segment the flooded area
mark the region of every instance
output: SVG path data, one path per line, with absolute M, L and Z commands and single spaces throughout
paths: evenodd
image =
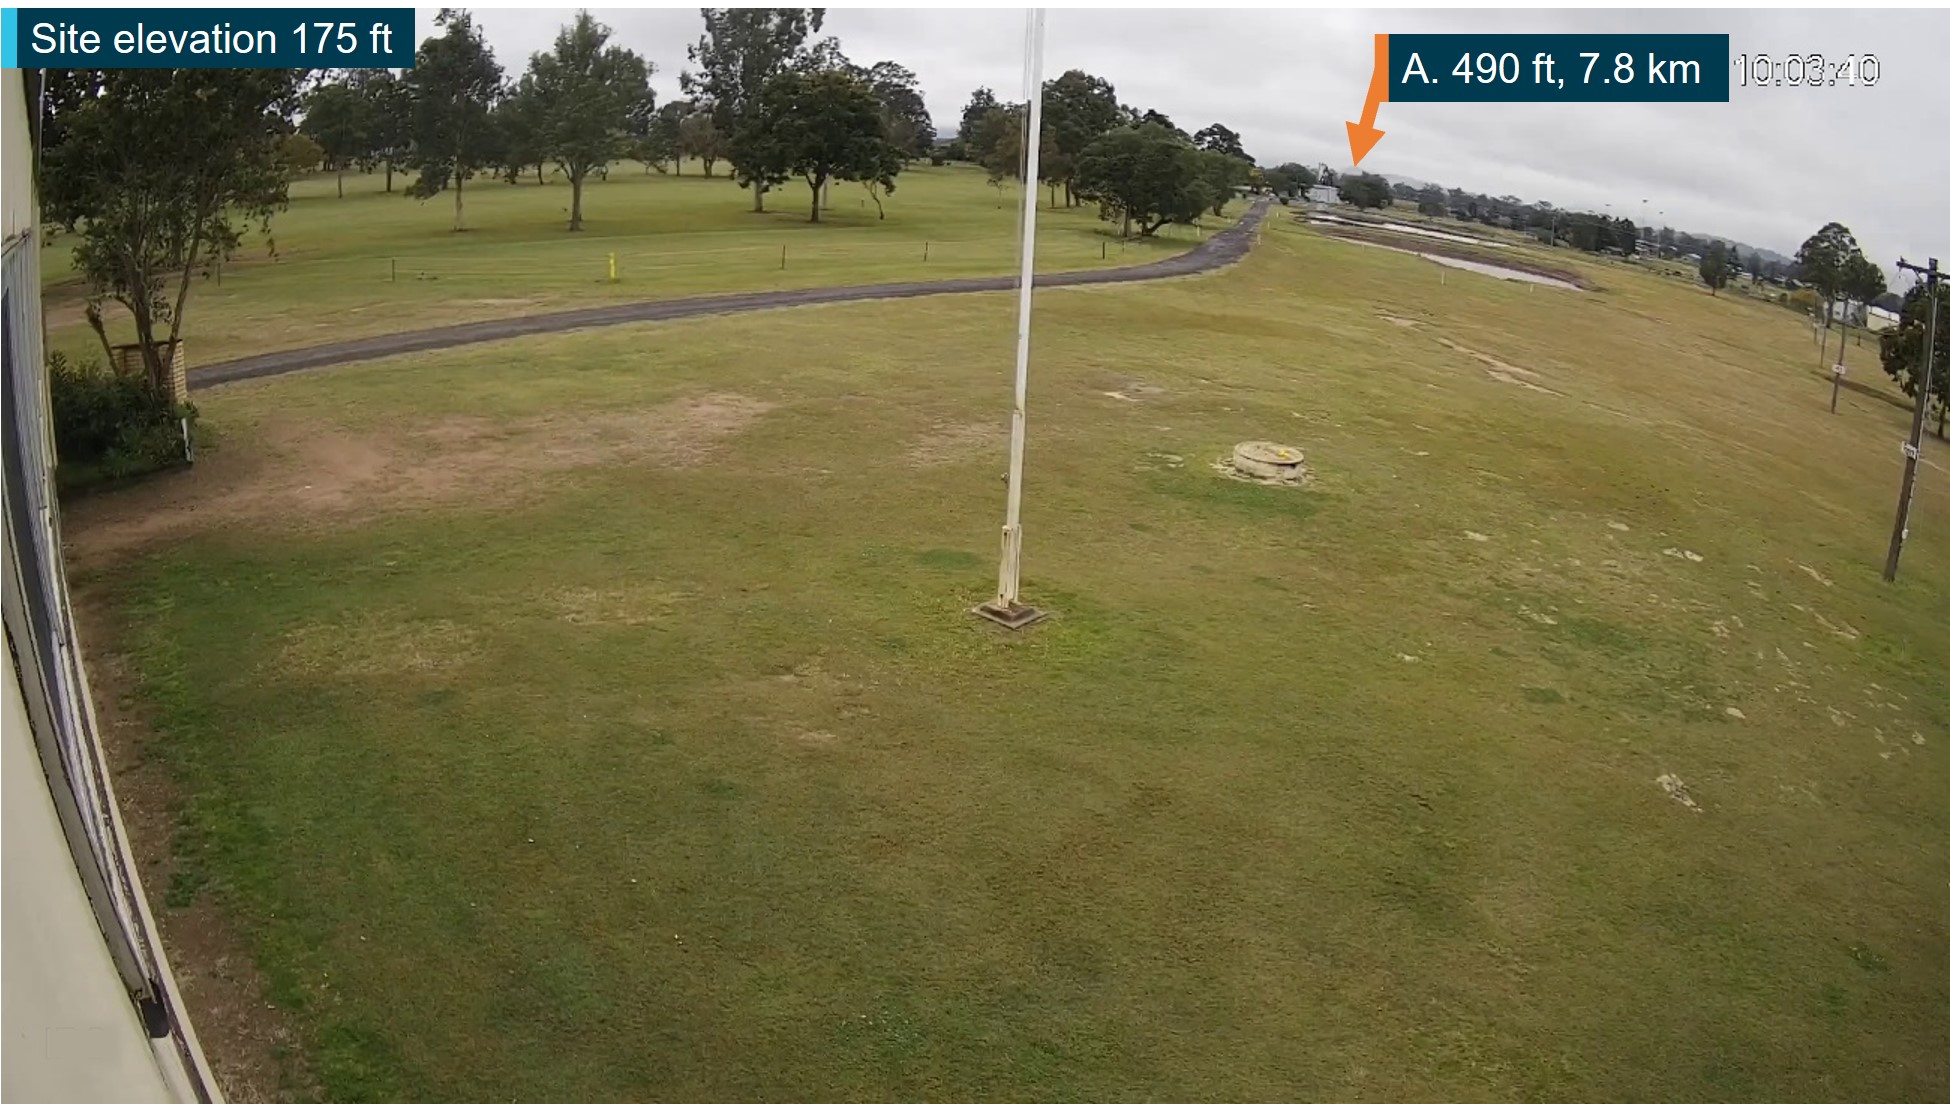
M 1495 264 L 1453 257 L 1351 238 L 1342 237 L 1336 239 L 1352 244 L 1410 254 L 1444 266 L 1503 279 L 1574 291 L 1583 290 L 1574 283 L 1558 278 Z
M 1507 243 L 1421 227 L 1389 222 L 1373 222 L 1347 219 L 1332 215 L 1316 214 L 1309 217 L 1310 222 L 1361 228 L 1497 249 L 1509 248 Z

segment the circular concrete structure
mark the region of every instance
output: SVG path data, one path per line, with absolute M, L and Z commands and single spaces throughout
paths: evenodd
M 1266 441 L 1251 441 L 1236 445 L 1231 456 L 1230 467 L 1238 476 L 1266 483 L 1297 484 L 1305 480 L 1304 454 L 1299 448 Z

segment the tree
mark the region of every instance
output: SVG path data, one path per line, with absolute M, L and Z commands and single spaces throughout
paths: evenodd
M 414 101 L 412 162 L 419 175 L 407 194 L 425 200 L 451 187 L 454 195 L 455 231 L 464 230 L 464 182 L 492 161 L 494 137 L 489 115 L 501 92 L 502 70 L 465 10 L 442 9 L 434 22 L 445 32 L 423 41 L 407 79 Z
M 413 103 L 410 88 L 389 69 L 362 69 L 351 71 L 348 80 L 366 102 L 364 115 L 368 130 L 364 145 L 362 168 L 369 170 L 383 165 L 385 172 L 385 192 L 392 193 L 394 170 L 410 155 L 413 124 Z
M 966 159 L 985 164 L 988 151 L 982 142 L 987 116 L 1002 106 L 988 87 L 980 87 L 973 92 L 961 115 L 957 139 L 964 146 Z
M 880 102 L 864 79 L 843 70 L 808 72 L 793 70 L 777 75 L 765 84 L 740 136 L 741 153 L 750 159 L 755 171 L 768 180 L 798 175 L 812 190 L 811 222 L 821 222 L 821 196 L 829 180 L 869 181 L 877 198 L 880 191 L 891 192 L 904 162 L 903 152 L 887 139 Z
M 1076 180 L 1079 193 L 1102 204 L 1107 215 L 1122 216 L 1126 236 L 1135 222 L 1143 236 L 1151 236 L 1166 222 L 1193 223 L 1212 203 L 1200 152 L 1179 134 L 1158 124 L 1147 123 L 1112 131 L 1093 142 L 1078 160 Z
M 1361 209 L 1381 208 L 1392 205 L 1394 198 L 1391 188 L 1385 178 L 1373 173 L 1364 173 L 1354 176 L 1341 178 L 1338 185 L 1339 193 L 1343 199 Z
M 1716 295 L 1718 290 L 1727 284 L 1730 270 L 1726 243 L 1715 240 L 1707 247 L 1699 263 L 1699 273 L 1701 281 Z
M 546 183 L 544 172 L 550 153 L 542 116 L 543 108 L 536 90 L 532 73 L 528 74 L 506 92 L 490 111 L 489 139 L 481 146 L 481 164 L 498 166 L 509 183 L 518 183 L 522 175 L 531 167 L 535 170 L 538 187 Z
M 1801 273 L 1799 278 L 1818 292 L 1823 300 L 1824 327 L 1832 312 L 1832 305 L 1841 294 L 1845 266 L 1850 256 L 1859 252 L 1859 247 L 1848 228 L 1838 222 L 1830 222 L 1806 239 L 1795 255 L 1795 262 Z
M 729 150 L 739 185 L 753 189 L 754 212 L 763 212 L 763 191 L 785 178 L 772 179 L 760 170 L 760 164 L 742 164 L 737 136 L 745 129 L 763 86 L 773 77 L 786 70 L 805 49 L 805 40 L 823 26 L 824 9 L 767 8 L 715 9 L 702 9 L 706 32 L 686 53 L 699 72 L 685 71 L 679 78 L 684 91 L 710 108 L 718 134 L 730 136 Z M 763 150 L 749 149 L 743 156 L 763 158 Z
M 881 105 L 885 130 L 888 138 L 901 152 L 902 156 L 910 160 L 928 156 L 934 148 L 936 133 L 915 73 L 896 63 L 884 60 L 858 73 Z
M 647 118 L 635 145 L 635 156 L 644 163 L 646 173 L 652 170 L 663 173 L 665 162 L 675 163 L 677 174 L 681 176 L 681 162 L 680 129 L 682 120 L 695 109 L 686 100 L 672 100 L 657 107 Z
M 1201 152 L 1201 161 L 1208 194 L 1209 209 L 1214 216 L 1223 215 L 1225 205 L 1235 196 L 1235 189 L 1246 182 L 1249 173 L 1255 171 L 1250 163 L 1226 153 L 1208 150 Z
M 1914 397 L 1922 374 L 1932 306 L 1927 283 L 1917 282 L 1903 297 L 1897 326 L 1881 333 L 1880 354 L 1883 368 L 1901 387 L 1905 394 Z M 1937 412 L 1937 435 L 1944 438 L 1946 413 L 1950 411 L 1950 304 L 1938 304 L 1936 324 L 1935 359 L 1930 388 Z
M 299 131 L 316 143 L 322 155 L 322 163 L 336 173 L 338 198 L 343 198 L 343 178 L 346 167 L 369 156 L 372 127 L 367 117 L 370 106 L 368 99 L 346 81 L 335 81 L 320 85 L 304 98 L 304 115 Z
M 718 128 L 716 117 L 710 110 L 698 109 L 684 116 L 679 124 L 678 148 L 681 156 L 693 157 L 701 161 L 706 179 L 713 177 L 715 164 L 729 153 L 730 142 Z
M 566 175 L 572 192 L 568 231 L 581 231 L 583 188 L 589 173 L 625 155 L 633 122 L 649 114 L 655 99 L 647 81 L 654 67 L 632 51 L 610 43 L 611 30 L 583 11 L 559 32 L 551 52 L 532 56 L 530 68 L 544 148 Z
M 1168 116 L 1154 109 L 1147 109 L 1137 116 L 1136 121 L 1141 124 L 1151 124 L 1159 126 L 1185 140 L 1189 140 L 1189 136 L 1179 128 L 1173 122 Z
M 101 308 L 108 299 L 121 303 L 132 317 L 149 384 L 160 397 L 168 395 L 165 365 L 181 335 L 191 277 L 230 257 L 241 243 L 244 228 L 254 225 L 268 238 L 271 216 L 286 205 L 288 176 L 278 156 L 280 139 L 291 131 L 305 69 L 129 68 L 66 71 L 58 119 L 50 120 L 43 133 L 54 141 L 45 148 L 40 188 L 51 222 L 82 227 L 71 257 L 89 287 L 84 316 L 109 352 Z
M 1122 124 L 1122 112 L 1117 102 L 1114 88 L 1109 82 L 1080 70 L 1072 69 L 1044 85 L 1044 129 L 1050 140 L 1045 145 L 1050 149 L 1053 173 L 1046 173 L 1046 178 L 1060 181 L 1066 188 L 1066 203 L 1076 204 L 1074 181 L 1077 160 L 1090 143 Z
M 1023 143 L 1026 136 L 1027 108 L 1019 103 L 998 106 L 984 115 L 974 144 L 983 152 L 978 162 L 986 169 L 990 184 L 998 185 L 1007 180 L 1021 181 L 1027 163 Z M 1038 182 L 1050 186 L 1052 207 L 1056 205 L 1055 188 L 1057 184 L 1073 175 L 1071 163 L 1058 152 L 1053 133 L 1045 129 L 1041 137 L 1038 160 Z
M 1265 176 L 1268 189 L 1289 202 L 1300 197 L 1318 181 L 1313 170 L 1304 165 L 1288 162 L 1266 171 Z
M 1766 265 L 1759 252 L 1754 252 L 1748 257 L 1749 272 L 1751 282 L 1757 285 L 1763 283 L 1765 279 Z
M 326 160 L 326 153 L 316 140 L 302 132 L 296 132 L 281 137 L 278 141 L 278 159 L 288 179 L 293 179 L 317 170 Z
M 1199 149 L 1208 152 L 1219 153 L 1252 164 L 1253 160 L 1243 149 L 1239 135 L 1222 124 L 1214 123 L 1200 130 L 1192 136 L 1192 143 Z
M 1839 288 L 1845 306 L 1844 317 L 1848 316 L 1847 304 L 1853 304 L 1859 310 L 1887 290 L 1886 279 L 1882 269 L 1858 250 L 1844 261 Z

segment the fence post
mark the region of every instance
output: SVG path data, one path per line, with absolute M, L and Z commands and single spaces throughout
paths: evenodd
M 617 272 L 617 254 L 611 251 L 608 255 L 608 275 L 609 281 L 613 283 L 617 281 L 618 277 Z
M 389 282 L 397 282 L 397 258 L 389 258 L 390 266 L 390 275 Z
M 1100 242 L 1100 260 L 1107 260 L 1107 242 Z
M 931 242 L 924 242 L 924 262 L 928 261 L 931 248 Z
M 783 243 L 781 246 L 780 263 L 780 269 L 784 270 L 786 266 L 786 247 Z

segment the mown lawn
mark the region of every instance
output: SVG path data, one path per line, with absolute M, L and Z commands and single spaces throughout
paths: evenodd
M 66 517 L 80 586 L 108 606 L 155 736 L 142 747 L 183 796 L 169 903 L 215 900 L 243 934 L 333 1101 L 1918 1101 L 1950 1098 L 1950 687 L 1950 452 L 1931 440 L 1902 579 L 1879 580 L 1899 465 L 1900 411 L 1850 394 L 1831 417 L 1804 328 L 1775 309 L 1606 268 L 1595 293 L 1533 290 L 1319 237 L 1276 218 L 1245 265 L 1214 277 L 1040 296 L 1027 454 L 1025 593 L 1056 616 L 1013 636 L 965 613 L 992 586 L 1011 361 L 1012 300 L 1001 295 L 820 308 L 515 341 L 232 386 L 198 396 L 219 443 L 194 474 L 76 503 Z M 1262 437 L 1301 446 L 1317 475 L 1304 491 L 1234 484 L 1209 467 L 1233 442 Z
M 810 191 L 800 182 L 771 192 L 765 214 L 753 214 L 750 194 L 722 175 L 706 180 L 692 163 L 683 176 L 648 174 L 636 163 L 622 163 L 585 187 L 585 231 L 566 232 L 570 189 L 559 176 L 544 185 L 476 179 L 464 189 L 467 231 L 454 233 L 451 193 L 423 201 L 384 191 L 384 174 L 348 175 L 343 199 L 330 175 L 294 183 L 291 206 L 272 221 L 275 257 L 261 238 L 251 237 L 219 278 L 198 278 L 187 313 L 186 338 L 191 366 L 361 336 L 615 301 L 777 288 L 814 287 L 1011 273 L 1018 267 L 1019 188 L 989 185 L 982 171 L 966 166 L 909 166 L 883 201 L 883 220 L 862 186 L 835 184 L 822 224 L 809 222 Z M 1168 226 L 1155 238 L 1120 241 L 1094 207 L 1051 209 L 1047 190 L 1040 193 L 1038 265 L 1052 272 L 1141 263 L 1182 251 L 1244 209 L 1238 202 L 1204 228 Z M 73 238 L 55 237 L 43 257 L 52 348 L 100 358 L 100 344 L 81 315 L 82 289 L 68 256 Z M 132 342 L 134 328 L 120 308 L 110 308 L 111 339 Z M 610 254 L 616 255 L 617 279 L 609 280 Z

